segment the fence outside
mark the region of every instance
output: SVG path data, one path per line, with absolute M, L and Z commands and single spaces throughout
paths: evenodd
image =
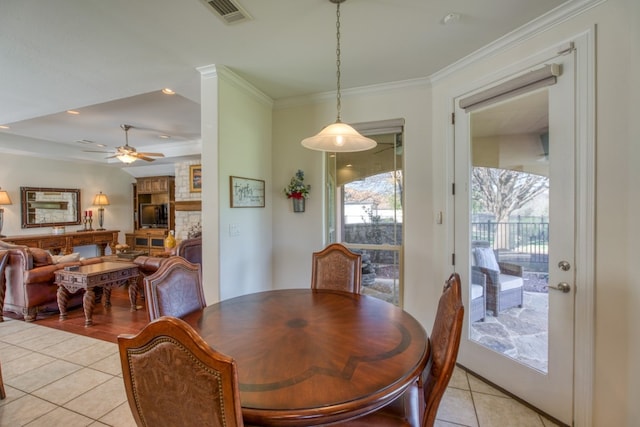
M 508 261 L 522 265 L 526 271 L 539 272 L 548 272 L 548 248 L 549 222 L 510 222 L 500 223 L 487 221 L 485 222 L 471 222 L 471 240 L 490 241 L 490 246 L 495 249 L 496 255 L 499 261 Z M 501 236 L 500 240 L 496 236 Z

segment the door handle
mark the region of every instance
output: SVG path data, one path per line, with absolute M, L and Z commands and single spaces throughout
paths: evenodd
M 568 283 L 564 282 L 561 282 L 557 284 L 559 285 L 554 286 L 552 285 L 548 285 L 548 288 L 558 290 L 564 293 L 566 293 L 570 292 L 571 288 L 571 287 Z

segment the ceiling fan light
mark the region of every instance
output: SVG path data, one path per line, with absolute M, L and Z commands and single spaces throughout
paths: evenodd
M 326 127 L 315 136 L 306 138 L 302 140 L 301 144 L 306 148 L 319 151 L 334 152 L 355 152 L 368 150 L 374 148 L 377 144 L 375 140 L 363 136 L 349 125 L 338 121 Z
M 117 158 L 122 162 L 126 164 L 130 164 L 136 161 L 138 159 L 137 158 L 128 154 L 121 154 L 123 155 L 118 155 Z

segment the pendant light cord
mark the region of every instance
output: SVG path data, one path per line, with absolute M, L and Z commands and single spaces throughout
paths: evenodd
M 336 17 L 336 38 L 337 42 L 336 49 L 336 54 L 337 58 L 336 62 L 337 70 L 336 74 L 337 80 L 337 117 L 336 121 L 341 123 L 341 82 L 340 84 L 341 77 L 341 73 L 340 69 L 341 63 L 340 56 L 341 58 L 340 39 L 340 3 L 342 2 L 337 2 Z

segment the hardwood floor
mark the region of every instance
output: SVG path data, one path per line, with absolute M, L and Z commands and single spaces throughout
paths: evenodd
M 116 343 L 118 334 L 134 334 L 140 331 L 148 322 L 148 317 L 144 301 L 138 295 L 138 310 L 131 313 L 127 288 L 123 287 L 113 288 L 111 298 L 112 306 L 107 311 L 101 303 L 96 305 L 93 314 L 93 325 L 89 327 L 84 326 L 85 316 L 81 305 L 68 309 L 68 318 L 64 321 L 59 321 L 59 311 L 50 311 L 38 313 L 36 323 L 39 325 Z M 22 320 L 22 316 L 12 313 L 4 312 L 5 317 Z

